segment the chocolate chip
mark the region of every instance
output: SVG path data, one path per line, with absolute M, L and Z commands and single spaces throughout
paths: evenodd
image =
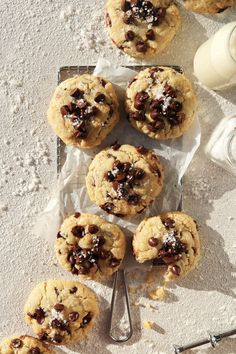
M 64 310 L 64 305 L 60 303 L 58 303 L 54 305 L 54 309 L 58 312 L 60 312 Z
M 16 338 L 12 340 L 10 346 L 13 348 L 19 348 L 23 346 L 23 344 L 22 340 L 21 340 L 17 338 Z
M 228 8 L 230 8 L 228 6 L 224 8 L 218 10 L 217 13 L 222 13 L 223 12 Z
M 162 257 L 162 258 L 166 265 L 172 264 L 177 261 L 178 261 L 182 258 L 182 254 L 173 255 L 169 254 L 165 255 L 167 256 Z
M 175 265 L 174 265 L 170 267 L 170 271 L 174 274 L 178 276 L 179 276 L 181 272 L 181 268 L 179 266 Z
M 138 153 L 142 154 L 143 155 L 147 154 L 148 150 L 143 146 L 138 146 L 136 149 Z
M 62 238 L 63 238 L 63 237 L 60 232 L 60 230 L 57 234 L 57 239 Z
M 72 287 L 74 288 L 71 288 L 69 292 L 71 293 L 69 294 L 73 294 L 77 292 L 78 288 L 76 287 Z
M 79 139 L 86 139 L 88 135 L 88 133 L 86 129 L 82 129 L 84 130 L 79 130 L 79 131 L 75 133 L 75 137 Z
M 64 322 L 58 319 L 53 319 L 51 322 L 51 327 L 55 329 L 59 329 L 63 330 L 65 325 L 64 326 Z
M 115 176 L 113 175 L 111 171 L 109 171 L 105 173 L 104 177 L 107 181 L 111 182 L 115 180 Z
M 152 132 L 156 132 L 162 130 L 165 126 L 165 124 L 163 120 L 159 120 L 155 121 L 147 125 L 147 128 Z
M 100 246 L 104 245 L 106 241 L 104 237 L 105 236 L 99 235 L 101 236 L 97 236 L 91 241 L 94 243 L 98 245 L 99 246 Z
M 82 323 L 80 326 L 82 328 L 86 326 L 92 319 L 92 317 L 90 313 L 89 313 L 83 318 Z
M 48 338 L 48 334 L 46 332 L 42 332 L 38 334 L 38 338 L 41 340 L 47 340 Z
M 176 98 L 176 92 L 173 87 L 167 84 L 166 85 L 164 90 L 164 94 L 167 96 L 174 98 Z
M 131 163 L 127 162 L 123 164 L 123 170 L 124 172 L 128 172 L 131 167 Z
M 60 113 L 61 111 L 62 116 L 65 116 L 69 114 L 70 112 L 68 105 L 65 105 L 60 108 Z
M 119 171 L 116 175 L 115 179 L 120 183 L 124 182 L 126 179 L 126 174 L 124 173 L 125 172 Z
M 115 151 L 119 150 L 121 146 L 121 144 L 117 143 L 117 141 L 111 145 L 112 149 Z
M 131 120 L 140 121 L 144 121 L 146 118 L 144 114 L 142 113 L 144 112 L 136 111 L 134 112 L 129 113 L 129 115 L 128 119 Z
M 54 343 L 59 343 L 57 344 L 62 343 L 63 339 L 63 337 L 59 334 L 55 334 L 54 337 L 51 338 L 51 341 Z
M 140 196 L 138 194 L 134 193 L 133 194 L 129 194 L 128 199 L 128 203 L 132 205 L 136 205 L 138 204 L 140 200 Z
M 98 226 L 94 224 L 92 224 L 88 226 L 88 230 L 90 234 L 96 234 L 99 230 Z
M 77 264 L 81 264 L 84 260 L 84 258 L 82 254 L 79 254 L 75 259 L 75 263 Z
M 71 273 L 75 275 L 78 275 L 78 269 L 74 267 L 71 268 Z
M 77 237 L 82 238 L 84 235 L 84 231 L 85 231 L 84 227 L 80 225 L 77 225 L 73 227 L 71 231 L 74 236 Z
M 37 347 L 32 347 L 31 349 L 30 347 L 29 354 L 40 354 L 41 352 L 39 348 Z
M 114 169 L 118 168 L 116 169 L 121 170 L 123 169 L 123 165 L 119 160 L 115 160 L 113 164 L 113 169 Z
M 172 110 L 176 112 L 180 112 L 181 111 L 183 106 L 181 102 L 177 101 L 175 101 L 171 103 L 170 108 Z
M 137 51 L 140 52 L 146 52 L 148 48 L 147 43 L 140 40 L 141 41 L 137 41 L 136 46 Z
M 88 104 L 86 100 L 82 99 L 81 99 L 77 101 L 77 107 L 81 108 L 79 109 L 84 109 Z
M 104 103 L 106 99 L 106 96 L 102 93 L 98 92 L 100 93 L 97 93 L 94 99 L 95 102 L 98 103 Z
M 74 215 L 75 218 L 79 218 L 81 215 L 81 213 L 80 212 L 76 212 Z
M 161 259 L 163 258 L 157 258 L 153 260 L 152 263 L 154 266 L 161 265 L 165 265 L 165 262 Z
M 128 41 L 133 41 L 135 37 L 135 33 L 133 31 L 129 30 L 129 31 L 125 33 L 125 39 Z
M 131 14 L 130 16 L 126 14 L 125 14 L 123 18 L 123 22 L 126 24 L 130 24 L 134 23 L 134 18 Z
M 110 267 L 114 268 L 120 265 L 120 260 L 119 260 L 115 258 L 111 258 L 109 261 L 109 263 Z
M 102 249 L 99 254 L 99 257 L 104 260 L 105 259 L 109 258 L 110 254 L 110 252 L 106 250 Z
M 159 111 L 155 110 L 154 110 L 150 112 L 150 116 L 153 120 L 157 120 L 161 118 L 162 116 L 162 115 Z
M 134 103 L 134 107 L 138 110 L 140 110 L 144 109 L 144 106 L 146 101 L 149 97 L 148 93 L 144 91 L 140 91 L 142 92 L 138 92 L 135 97 Z
M 179 114 L 175 114 L 168 117 L 168 120 L 170 124 L 174 126 L 174 125 L 178 125 L 182 123 L 185 117 L 185 114 L 183 113 L 177 113 Z
M 145 176 L 145 171 L 143 169 L 139 168 L 138 167 L 135 171 L 135 178 L 138 179 L 143 179 Z
M 149 237 L 148 244 L 153 247 L 157 246 L 157 245 L 159 242 L 157 238 L 153 237 L 151 237 L 150 239 Z
M 146 34 L 146 38 L 149 40 L 155 40 L 155 34 L 153 30 L 151 29 L 149 29 Z
M 122 0 L 121 3 L 121 7 L 122 11 L 126 12 L 127 11 L 131 9 L 131 5 L 129 1 L 125 0 Z
M 35 312 L 32 317 L 40 324 L 42 324 L 44 322 L 45 318 L 45 311 L 40 307 L 36 309 Z
M 76 99 L 80 99 L 83 98 L 84 92 L 77 88 L 75 88 L 72 92 L 71 90 L 70 96 Z
M 112 213 L 113 208 L 114 210 L 114 205 L 115 204 L 111 203 L 108 202 L 100 206 L 102 209 L 108 213 Z
M 79 268 L 78 273 L 78 274 L 83 275 L 87 274 L 88 273 L 88 269 L 87 268 L 82 266 L 82 267 Z
M 93 263 L 92 267 L 90 269 L 90 273 L 94 273 L 93 274 L 97 272 L 98 270 L 98 265 L 95 263 Z
M 169 218 L 167 218 L 162 221 L 165 226 L 167 229 L 174 228 L 175 226 L 175 220 L 172 219 L 168 217 Z
M 74 312 L 69 313 L 69 317 L 68 315 L 70 321 L 75 322 L 79 317 L 79 313 L 74 311 Z

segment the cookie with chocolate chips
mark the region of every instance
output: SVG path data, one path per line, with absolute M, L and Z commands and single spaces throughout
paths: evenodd
M 3 354 L 16 354 L 14 353 L 23 354 L 53 354 L 54 352 L 45 344 L 38 339 L 27 335 L 19 335 L 21 336 L 16 336 L 5 339 L 0 343 L 0 353 Z
M 152 260 L 154 265 L 166 265 L 167 269 L 165 275 L 165 280 L 168 281 L 176 280 L 185 276 L 196 267 L 200 257 L 200 241 L 196 221 L 191 217 L 184 213 L 175 211 L 177 212 L 169 212 L 143 220 L 139 225 L 134 235 L 133 242 L 133 249 L 136 260 L 140 263 Z
M 73 77 L 62 82 L 57 88 L 51 100 L 48 112 L 48 121 L 57 135 L 62 139 L 65 144 L 73 145 L 82 148 L 92 148 L 99 145 L 107 136 L 112 130 L 119 120 L 118 101 L 113 85 L 109 82 L 100 77 L 96 77 L 88 74 Z
M 171 41 L 180 27 L 181 20 L 179 11 L 175 4 L 170 0 L 108 0 L 106 4 L 106 24 L 108 32 L 114 44 L 128 55 L 141 59 L 147 59 L 162 51 Z
M 77 342 L 86 336 L 94 326 L 97 316 L 99 312 L 97 300 L 95 294 L 86 286 L 78 282 L 63 280 L 49 280 L 39 284 L 34 288 L 29 296 L 24 308 L 25 320 L 31 327 L 40 340 L 47 343 L 55 345 L 65 345 Z M 39 353 L 30 353 L 37 354 Z
M 73 274 L 97 280 L 112 275 L 119 267 L 123 259 L 125 252 L 125 236 L 119 227 L 106 221 L 98 216 L 90 214 L 79 214 L 77 213 L 66 218 L 60 228 L 59 235 L 56 240 L 55 247 L 56 254 L 60 265 L 65 269 L 69 271 Z
M 134 128 L 154 139 L 161 140 L 176 138 L 181 136 L 189 129 L 193 122 L 197 106 L 196 101 L 196 97 L 191 84 L 186 76 L 171 68 L 165 67 L 152 67 L 139 72 L 128 86 L 126 92 L 126 108 L 128 119 Z
M 193 0 L 184 0 L 185 7 L 189 10 L 195 12 L 199 13 L 212 14 L 220 13 L 227 9 L 229 7 L 233 6 L 234 2 L 234 0 L 197 0 L 199 1 Z
M 142 147 L 136 147 L 128 145 L 120 145 L 116 144 L 107 148 L 96 155 L 91 164 L 86 179 L 86 184 L 88 193 L 91 200 L 106 212 L 114 215 L 131 217 L 143 211 L 158 196 L 162 189 L 163 185 L 163 179 L 164 175 L 162 165 L 159 159 L 153 152 Z

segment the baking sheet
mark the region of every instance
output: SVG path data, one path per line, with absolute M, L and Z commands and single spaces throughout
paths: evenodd
M 108 61 L 103 59 L 99 59 L 94 71 L 95 75 L 101 76 L 110 81 L 114 84 L 120 101 L 121 118 L 118 124 L 105 141 L 99 148 L 88 150 L 83 150 L 73 147 L 65 147 L 65 163 L 61 169 L 61 159 L 58 158 L 58 165 L 61 170 L 58 176 L 58 181 L 47 206 L 36 222 L 33 232 L 38 236 L 45 237 L 50 244 L 53 245 L 60 225 L 65 217 L 77 211 L 96 214 L 105 218 L 109 221 L 117 224 L 124 228 L 128 231 L 133 232 L 142 219 L 149 216 L 156 215 L 161 212 L 171 210 L 177 210 L 182 198 L 182 186 L 181 181 L 194 155 L 200 144 L 201 132 L 198 118 L 196 117 L 192 126 L 184 136 L 178 139 L 166 141 L 161 143 L 149 138 L 135 130 L 127 121 L 122 102 L 125 90 L 129 81 L 136 75 L 136 71 L 126 67 L 121 67 L 114 65 Z M 91 202 L 86 191 L 85 179 L 91 159 L 103 148 L 112 144 L 115 140 L 122 144 L 141 145 L 153 149 L 160 158 L 164 166 L 165 176 L 165 184 L 162 192 L 144 212 L 129 220 L 109 215 Z M 78 73 L 78 67 L 72 67 L 71 72 L 67 72 L 67 78 Z M 63 146 L 59 146 L 59 157 Z

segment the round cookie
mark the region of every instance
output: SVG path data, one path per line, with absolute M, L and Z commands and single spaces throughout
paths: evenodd
M 3 354 L 53 354 L 53 351 L 41 341 L 38 339 L 30 336 L 24 335 L 20 335 L 22 336 L 14 336 L 10 338 L 4 339 L 0 344 L 0 353 Z
M 190 82 L 186 76 L 171 68 L 165 67 L 152 67 L 139 72 L 131 82 L 126 91 L 126 110 L 128 115 L 128 119 L 134 128 L 154 139 L 161 140 L 176 138 L 184 134 L 190 127 L 194 119 L 194 115 L 196 110 L 196 97 Z
M 234 2 L 234 0 L 197 0 L 199 1 L 193 0 L 184 0 L 185 5 L 186 9 L 199 13 L 214 14 L 222 12 L 225 10 L 229 7 L 233 6 Z
M 165 274 L 165 281 L 171 281 L 186 276 L 189 272 L 195 268 L 200 258 L 200 241 L 196 221 L 186 214 L 174 211 L 176 212 L 169 212 L 143 220 L 139 225 L 134 235 L 133 242 L 133 249 L 136 260 L 140 263 L 147 261 L 153 260 L 154 266 L 163 264 L 167 266 L 167 270 Z
M 48 115 L 48 121 L 57 135 L 62 139 L 65 144 L 74 145 L 83 148 L 91 148 L 100 144 L 112 130 L 119 120 L 118 101 L 115 91 L 111 83 L 100 77 L 96 77 L 85 73 L 84 75 L 78 76 L 65 80 L 57 87 L 51 100 L 47 115 Z
M 111 275 L 118 269 L 124 257 L 125 251 L 125 236 L 119 227 L 106 221 L 98 216 L 90 214 L 85 214 L 75 213 L 64 220 L 64 221 L 60 228 L 55 245 L 55 248 L 58 261 L 63 268 L 77 275 L 82 275 L 87 278 L 97 279 Z
M 172 40 L 180 26 L 181 21 L 180 14 L 178 9 L 172 0 L 116 0 L 108 0 L 106 4 L 106 25 L 110 36 L 115 45 L 120 49 L 129 55 L 141 59 L 146 59 L 162 51 Z
M 32 328 L 34 332 L 41 340 L 54 345 L 62 345 L 71 344 L 77 342 L 85 336 L 93 327 L 99 311 L 97 301 L 94 293 L 87 287 L 78 282 L 62 280 L 49 280 L 39 284 L 34 288 L 29 296 L 24 308 L 25 320 Z
M 91 164 L 86 179 L 86 183 L 87 189 L 90 199 L 108 213 L 120 216 L 126 216 L 131 217 L 138 213 L 140 213 L 158 196 L 162 189 L 163 185 L 163 179 L 164 175 L 162 165 L 159 159 L 153 152 L 142 147 L 135 148 L 134 146 L 117 144 L 107 148 L 96 155 Z

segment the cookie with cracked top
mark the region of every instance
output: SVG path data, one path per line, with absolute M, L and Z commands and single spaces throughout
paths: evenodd
M 3 354 L 16 354 L 14 353 L 23 354 L 52 354 L 54 353 L 51 348 L 50 348 L 44 343 L 38 339 L 27 335 L 20 335 L 4 339 L 0 344 L 0 353 Z
M 159 195 L 162 189 L 164 174 L 162 165 L 159 159 L 152 150 L 148 150 L 141 147 L 136 147 L 129 145 L 122 145 L 117 148 L 117 143 L 114 147 L 108 147 L 97 154 L 90 165 L 86 180 L 87 191 L 91 200 L 108 213 L 123 217 L 131 217 L 141 212 L 152 203 L 155 198 Z
M 65 269 L 76 275 L 96 280 L 112 275 L 119 267 L 124 257 L 125 251 L 125 238 L 124 234 L 118 226 L 108 222 L 96 215 L 80 213 L 77 213 L 66 218 L 60 228 L 55 245 L 56 254 L 60 265 Z
M 87 74 L 79 76 L 75 76 L 64 81 L 57 87 L 51 100 L 47 114 L 49 123 L 57 135 L 62 139 L 65 144 L 72 145 L 82 148 L 92 148 L 101 144 L 102 142 L 112 130 L 119 120 L 118 101 L 116 93 L 112 84 L 102 78 Z
M 190 81 L 185 75 L 169 67 L 152 67 L 139 72 L 128 86 L 126 92 L 126 105 L 127 117 L 134 128 L 154 139 L 161 140 L 176 138 L 180 137 L 189 129 L 193 122 L 195 113 L 197 108 L 196 97 Z
M 220 13 L 227 9 L 229 7 L 233 6 L 234 2 L 234 0 L 197 0 L 199 1 L 193 0 L 184 0 L 185 7 L 189 10 L 194 12 L 206 14 L 213 14 Z
M 90 332 L 94 325 L 99 312 L 97 300 L 95 294 L 86 286 L 78 282 L 65 280 L 48 280 L 39 284 L 33 289 L 26 302 L 24 309 L 25 320 L 31 327 L 40 340 L 47 343 L 55 345 L 65 345 L 75 343 L 82 339 L 86 335 Z
M 176 5 L 170 0 L 117 0 L 108 0 L 106 4 L 106 26 L 111 39 L 116 46 L 130 56 L 142 59 L 146 59 L 155 55 L 163 50 L 172 40 L 180 26 L 181 20 L 179 11 Z
M 185 276 L 196 267 L 200 258 L 200 240 L 196 221 L 188 215 L 182 212 L 175 212 L 167 212 L 160 215 L 148 218 L 142 221 L 139 225 L 134 234 L 133 243 L 133 250 L 136 260 L 141 263 L 152 260 L 154 265 L 166 265 L 167 269 L 165 275 L 165 281 L 174 281 Z

